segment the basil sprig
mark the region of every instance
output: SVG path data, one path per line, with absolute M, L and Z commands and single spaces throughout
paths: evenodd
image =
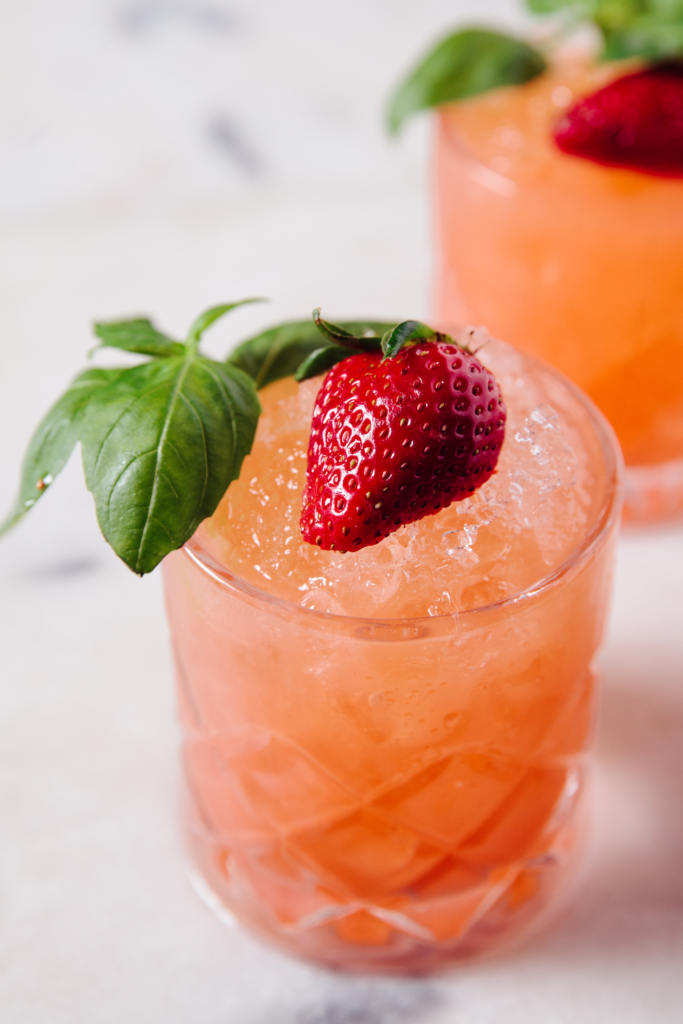
M 523 40 L 483 28 L 471 27 L 457 32 L 442 40 L 428 53 L 394 93 L 388 109 L 388 123 L 391 131 L 396 132 L 409 116 L 423 109 L 466 98 L 503 86 L 523 84 L 542 73 L 547 67 L 543 53 Z M 608 61 L 638 56 L 650 62 L 683 57 L 683 0 L 525 0 L 528 7 L 535 15 L 550 16 L 555 38 L 569 35 L 581 26 L 591 22 L 596 27 L 602 40 L 600 58 Z
M 212 515 L 230 483 L 238 477 L 244 459 L 252 445 L 261 408 L 256 390 L 293 372 L 322 345 L 321 329 L 311 320 L 281 324 L 245 341 L 223 362 L 207 358 L 199 349 L 202 333 L 221 316 L 240 305 L 259 300 L 250 299 L 210 308 L 194 321 L 184 342 L 179 342 L 158 331 L 149 320 L 141 318 L 93 325 L 101 348 L 116 348 L 146 357 L 146 361 L 128 368 L 90 368 L 78 375 L 41 421 L 29 444 L 22 469 L 20 491 L 12 511 L 0 526 L 0 536 L 14 526 L 48 489 L 80 442 L 87 487 L 92 492 L 101 531 L 118 556 L 139 576 L 152 571 L 167 553 L 182 546 L 205 518 Z M 376 341 L 392 326 L 378 321 L 355 321 L 334 330 Z M 325 341 L 322 350 L 339 349 Z M 330 367 L 322 361 L 317 374 Z M 341 348 L 343 359 L 351 353 Z
M 205 517 L 212 514 L 230 482 L 238 477 L 243 459 L 250 450 L 261 408 L 252 379 L 236 366 L 207 358 L 198 350 L 202 332 L 220 316 L 242 303 L 234 303 L 210 309 L 194 322 L 184 344 L 159 333 L 148 320 L 140 319 L 94 325 L 102 344 L 151 357 L 145 363 L 125 369 L 90 369 L 79 375 L 45 416 L 32 438 L 23 466 L 20 493 L 14 508 L 0 528 L 0 534 L 9 529 L 36 503 L 65 465 L 76 443 L 80 441 L 87 487 L 93 493 L 98 521 L 104 536 L 121 559 L 137 574 L 149 573 L 168 552 L 182 546 Z

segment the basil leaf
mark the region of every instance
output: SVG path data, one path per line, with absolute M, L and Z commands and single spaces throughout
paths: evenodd
M 410 320 L 401 323 L 385 333 L 381 342 L 382 351 L 385 357 L 391 357 L 396 355 L 404 345 L 411 341 L 424 340 L 445 337 L 432 328 L 420 322 Z
M 605 60 L 618 60 L 637 56 L 654 61 L 683 55 L 683 18 L 676 24 L 661 22 L 653 18 L 636 19 L 626 30 L 605 33 L 605 46 L 601 57 Z
M 212 307 L 200 314 L 191 325 L 188 335 L 188 343 L 193 344 L 197 342 L 205 330 L 221 317 L 232 310 L 243 305 L 267 301 L 266 299 L 260 298 L 250 298 L 227 304 L 223 304 Z
M 4 534 L 19 521 L 22 517 L 43 495 L 66 464 L 79 438 L 82 423 L 88 404 L 96 392 L 114 382 L 123 371 L 92 368 L 80 374 L 48 412 L 32 436 L 23 463 L 19 494 L 12 510 L 0 526 L 0 535 Z
M 303 359 L 313 351 L 320 348 L 321 341 L 320 335 L 311 319 L 303 321 L 287 322 L 269 329 L 247 340 L 234 349 L 226 361 L 228 365 L 236 366 L 251 377 L 257 389 L 261 388 L 274 381 L 293 374 Z
M 249 339 L 236 348 L 228 358 L 227 363 L 240 368 L 252 378 L 259 389 L 281 378 L 295 374 L 303 362 L 313 353 L 321 349 L 321 335 L 314 322 L 309 320 L 285 322 Z M 345 321 L 340 326 L 350 337 L 363 336 L 369 331 L 373 331 L 378 340 L 391 324 L 375 321 Z
M 330 368 L 355 353 L 350 348 L 336 345 L 330 345 L 319 348 L 306 357 L 297 369 L 294 375 L 295 379 L 300 382 L 327 372 Z
M 574 0 L 526 0 L 527 7 L 533 12 L 539 14 L 552 14 L 568 8 L 573 10 L 577 10 L 581 9 L 585 11 L 585 6 L 581 8 L 581 5 Z
M 601 33 L 604 46 L 601 58 L 605 60 L 618 60 L 634 57 L 655 61 L 683 55 L 683 3 L 679 0 L 593 0 L 588 4 L 580 0 L 526 0 L 528 8 L 535 13 L 543 15 L 566 11 L 569 19 L 565 27 L 570 29 L 581 22 L 591 21 Z
M 473 28 L 460 31 L 443 40 L 424 59 L 395 93 L 389 107 L 388 118 L 390 129 L 395 133 L 410 115 L 420 110 L 454 100 L 463 99 L 498 87 L 524 83 L 542 73 L 546 68 L 546 63 L 541 53 L 523 41 L 500 33 L 482 29 Z
M 252 381 L 239 370 L 189 351 L 184 358 L 173 357 L 126 369 L 90 403 L 81 434 L 86 484 L 94 496 L 98 520 L 105 538 L 125 563 L 139 575 L 150 572 L 167 553 L 183 545 L 202 521 L 213 513 L 231 481 L 238 477 L 243 459 L 252 445 L 260 408 Z
M 139 318 L 115 322 L 100 322 L 93 325 L 94 334 L 102 340 L 102 347 L 111 347 L 146 355 L 157 357 L 166 357 L 182 355 L 185 350 L 185 346 L 158 331 L 148 319 Z

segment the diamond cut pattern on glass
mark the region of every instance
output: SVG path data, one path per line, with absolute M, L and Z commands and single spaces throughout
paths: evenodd
M 493 865 L 535 856 L 542 848 L 541 838 L 553 817 L 566 785 L 568 769 L 566 763 L 531 767 L 509 797 L 489 819 L 460 846 L 459 853 L 465 859 L 481 864 Z
M 348 908 L 342 899 L 320 885 L 313 873 L 291 858 L 281 844 L 273 844 L 263 849 L 246 852 L 238 851 L 229 856 L 227 866 L 231 875 L 249 888 L 253 897 L 274 917 L 278 924 L 288 930 L 308 930 L 347 913 Z
M 236 750 L 233 742 L 228 743 L 218 734 L 211 738 L 214 755 L 231 784 L 254 809 L 259 816 L 279 832 L 303 828 L 313 822 L 324 824 L 349 812 L 357 802 L 357 798 L 311 757 L 298 747 L 271 734 L 259 748 L 245 751 Z
M 438 941 L 449 941 L 462 937 L 465 933 L 492 905 L 505 891 L 518 873 L 518 868 L 514 866 L 486 874 L 477 884 L 429 899 L 415 898 L 405 898 L 396 904 L 396 910 L 412 922 L 415 931 L 419 928 L 432 939 Z
M 189 787 L 194 797 L 198 811 L 207 829 L 213 834 L 215 839 L 228 845 L 238 847 L 262 843 L 271 837 L 272 831 L 267 822 L 259 816 L 216 759 L 210 743 L 207 739 L 198 739 L 185 742 L 183 755 Z
M 423 835 L 444 846 L 452 849 L 491 815 L 523 776 L 525 767 L 485 753 L 472 751 L 453 755 L 427 767 L 373 802 L 372 807 L 385 818 L 401 822 L 419 831 Z
M 361 897 L 365 896 L 378 898 L 382 893 L 391 893 L 409 886 L 433 868 L 444 856 L 444 851 L 432 844 L 410 829 L 387 822 L 367 809 L 362 809 L 323 830 L 311 830 L 289 837 L 288 847 L 296 857 L 306 864 L 317 874 L 345 892 Z

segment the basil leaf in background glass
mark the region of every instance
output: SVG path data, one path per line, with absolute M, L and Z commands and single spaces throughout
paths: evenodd
M 148 319 L 139 318 L 115 322 L 100 322 L 93 325 L 94 334 L 102 340 L 102 347 L 110 347 L 155 357 L 169 357 L 183 355 L 185 351 L 185 346 L 158 331 Z
M 399 88 L 392 99 L 388 114 L 389 125 L 392 131 L 397 131 L 408 116 L 421 110 L 455 100 L 463 99 L 498 87 L 525 83 L 546 70 L 546 62 L 539 52 L 524 41 L 493 31 L 473 28 L 460 31 L 440 42 Z
M 526 5 L 533 13 L 540 14 L 553 14 L 563 11 L 567 11 L 576 12 L 577 16 L 582 15 L 585 19 L 588 9 L 586 3 L 577 3 L 576 0 L 526 0 Z
M 47 413 L 32 436 L 23 462 L 19 494 L 14 507 L 0 527 L 0 536 L 13 527 L 47 490 L 66 464 L 78 440 L 82 423 L 88 404 L 96 392 L 116 381 L 123 371 L 115 369 L 102 369 L 94 368 L 85 371 L 75 378 L 67 390 Z
M 632 57 L 639 57 L 653 61 L 683 55 L 683 3 L 679 0 L 592 0 L 588 3 L 575 0 L 526 0 L 529 10 L 540 15 L 565 13 L 567 20 L 564 31 L 571 30 L 581 23 L 592 22 L 600 32 L 603 42 L 603 49 L 599 57 L 604 60 L 617 60 Z
M 87 487 L 93 493 L 100 528 L 113 549 L 132 570 L 141 575 L 151 571 L 169 552 L 180 547 L 214 511 L 231 481 L 237 478 L 245 455 L 250 451 L 261 408 L 252 381 L 238 369 L 190 352 L 187 356 L 156 361 L 127 369 L 89 405 L 81 437 Z
M 319 350 L 330 346 L 321 346 L 321 334 L 312 320 L 286 322 L 276 326 L 244 342 L 232 352 L 227 361 L 228 365 L 239 367 L 252 378 L 258 389 L 281 378 L 295 374 L 307 358 Z M 394 324 L 369 320 L 363 321 L 343 322 L 340 326 L 352 336 L 362 335 L 371 330 L 378 339 Z
M 605 34 L 605 46 L 602 55 L 603 60 L 616 60 L 639 56 L 647 60 L 655 61 L 683 56 L 683 16 L 677 24 L 659 22 L 655 19 L 647 18 L 637 19 L 626 29 Z

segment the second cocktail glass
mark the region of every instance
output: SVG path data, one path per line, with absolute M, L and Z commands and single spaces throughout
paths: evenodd
M 683 510 L 683 263 L 679 255 L 683 228 L 683 182 L 629 170 L 609 168 L 561 152 L 552 140 L 552 126 L 571 102 L 624 72 L 615 64 L 596 67 L 574 55 L 526 85 L 502 88 L 440 109 L 436 158 L 436 208 L 439 243 L 438 314 L 443 321 L 482 322 L 494 333 L 554 364 L 586 390 L 614 426 L 627 463 L 626 515 L 633 520 L 648 521 L 679 515 Z

